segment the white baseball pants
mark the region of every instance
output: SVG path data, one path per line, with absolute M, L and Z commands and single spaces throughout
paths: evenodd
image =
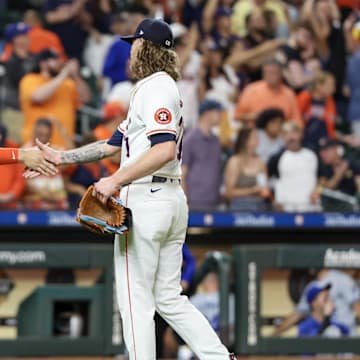
M 154 315 L 155 309 L 187 343 L 200 360 L 229 360 L 229 353 L 209 324 L 205 317 L 190 303 L 187 297 L 180 294 L 182 290 L 180 284 L 182 260 L 182 246 L 185 238 L 188 216 L 188 210 L 184 193 L 180 185 L 173 183 L 151 183 L 147 184 L 132 184 L 123 188 L 120 196 L 123 202 L 132 210 L 133 218 L 133 227 L 128 237 L 116 237 L 114 250 L 115 272 L 118 302 L 123 324 L 124 339 L 129 352 L 130 360 L 156 360 L 156 355 Z

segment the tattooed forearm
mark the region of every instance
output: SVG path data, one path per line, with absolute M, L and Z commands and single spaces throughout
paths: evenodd
M 73 150 L 65 151 L 61 152 L 61 164 L 76 164 L 89 162 L 96 161 L 100 160 L 110 155 L 106 150 L 106 146 L 107 140 L 102 140 L 84 146 Z

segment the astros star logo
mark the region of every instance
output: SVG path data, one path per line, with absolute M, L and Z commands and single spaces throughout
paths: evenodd
M 163 112 L 159 114 L 159 120 L 163 121 L 167 121 L 167 117 L 168 117 L 166 112 Z
M 164 108 L 159 108 L 155 113 L 154 118 L 156 122 L 163 125 L 171 122 L 172 118 L 171 112 L 168 109 Z

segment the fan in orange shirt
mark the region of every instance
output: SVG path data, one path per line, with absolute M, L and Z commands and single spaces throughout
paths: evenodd
M 58 53 L 61 60 L 64 61 L 66 60 L 66 54 L 60 39 L 55 33 L 50 31 L 43 28 L 43 23 L 39 13 L 34 10 L 27 10 L 24 15 L 23 22 L 31 28 L 27 34 L 30 42 L 29 47 L 29 53 L 36 54 L 46 49 L 52 49 Z M 13 50 L 13 46 L 11 42 L 8 42 L 5 47 L 1 56 L 1 61 L 5 62 L 9 59 L 11 55 Z
M 101 123 L 95 128 L 93 133 L 96 140 L 105 140 L 110 138 L 120 123 L 126 116 L 127 109 L 118 101 L 112 101 L 105 104 L 102 109 L 102 114 L 103 122 Z M 117 171 L 119 167 L 120 159 L 119 153 L 109 158 L 103 159 L 101 162 L 106 169 L 109 175 L 110 175 Z
M 299 110 L 295 93 L 288 86 L 284 84 L 282 76 L 282 65 L 276 60 L 271 59 L 263 64 L 263 80 L 257 81 L 246 86 L 244 90 L 240 96 L 236 106 L 235 114 L 235 118 L 243 123 L 245 127 L 254 127 L 256 119 L 261 112 L 270 108 L 279 108 L 285 115 L 286 120 L 295 122 L 302 127 L 303 123 Z
M 24 115 L 23 144 L 31 139 L 33 127 L 38 118 L 45 117 L 56 118 L 61 124 L 71 139 L 75 134 L 76 110 L 79 105 L 82 96 L 80 86 L 82 80 L 79 75 L 77 62 L 71 59 L 61 70 L 61 64 L 56 53 L 49 49 L 47 49 L 38 54 L 38 62 L 39 72 L 28 74 L 21 79 L 19 92 L 21 109 Z M 63 148 L 66 147 L 62 134 L 55 127 L 51 142 L 52 145 Z
M 319 137 L 326 137 L 335 138 L 335 129 L 336 107 L 333 97 L 335 90 L 335 80 L 331 73 L 321 71 L 316 74 L 310 86 L 309 90 L 305 90 L 300 93 L 297 98 L 300 111 L 304 119 L 305 125 L 305 138 L 306 136 L 307 129 L 311 127 L 311 132 L 314 133 L 314 127 L 320 127 L 315 125 L 315 122 L 323 122 L 323 127 L 327 133 Z

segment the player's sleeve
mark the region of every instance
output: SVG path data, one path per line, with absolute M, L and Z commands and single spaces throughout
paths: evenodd
M 8 193 L 10 193 L 14 194 L 15 198 L 16 199 L 20 199 L 21 196 L 25 188 L 25 180 L 22 174 L 24 170 L 24 167 L 20 164 L 16 164 L 18 165 L 14 165 L 15 169 L 13 169 L 13 176 L 14 180 L 10 189 L 8 189 Z
M 157 139 L 157 142 L 176 140 L 177 131 L 176 116 L 176 110 L 178 107 L 177 101 L 181 102 L 177 94 L 173 91 L 172 87 L 167 88 L 167 86 L 163 86 L 156 88 L 152 91 L 148 91 L 148 95 L 143 105 L 142 113 L 146 128 L 146 136 L 152 141 L 152 145 L 154 145 L 154 139 Z
M 17 163 L 18 161 L 18 149 L 16 148 L 0 148 L 0 165 L 3 164 L 10 164 Z
M 118 127 L 115 131 L 112 136 L 107 142 L 110 145 L 120 147 L 122 146 L 122 143 L 125 131 L 126 131 L 127 124 L 127 120 L 124 120 Z

